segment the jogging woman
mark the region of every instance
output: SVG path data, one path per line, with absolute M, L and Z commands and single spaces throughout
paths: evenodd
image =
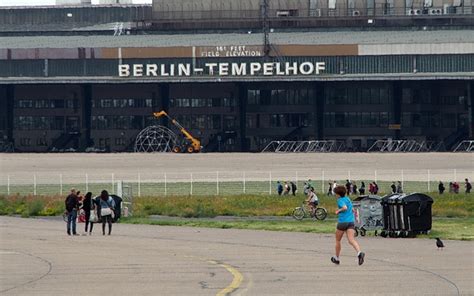
M 352 211 L 352 204 L 350 199 L 346 195 L 346 188 L 343 186 L 337 186 L 334 190 L 337 200 L 338 209 L 335 213 L 338 215 L 338 221 L 336 233 L 336 244 L 335 246 L 336 256 L 331 257 L 331 261 L 335 264 L 340 264 L 341 241 L 344 233 L 346 233 L 349 243 L 352 247 L 356 250 L 358 258 L 358 264 L 362 265 L 364 262 L 365 253 L 360 251 L 360 247 L 354 237 L 355 233 L 355 228 L 354 224 L 355 220 L 354 215 Z

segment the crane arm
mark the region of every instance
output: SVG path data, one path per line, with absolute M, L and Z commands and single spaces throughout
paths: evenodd
M 180 131 L 192 144 L 196 151 L 198 151 L 201 149 L 200 145 L 201 145 L 200 141 L 192 136 L 181 124 L 174 119 L 172 118 L 163 110 L 163 111 L 153 113 L 156 118 L 159 118 L 163 116 L 166 116 Z

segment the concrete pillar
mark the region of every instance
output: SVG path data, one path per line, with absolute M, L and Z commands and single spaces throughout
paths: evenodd
M 248 142 L 246 136 L 246 124 L 247 102 L 248 94 L 247 85 L 244 83 L 238 83 L 237 88 L 238 86 L 238 97 L 240 125 L 240 151 L 245 152 L 247 152 L 250 148 L 247 142 Z
M 315 85 L 315 107 L 316 113 L 315 111 L 316 116 L 315 125 L 315 131 L 316 139 L 320 140 L 324 140 L 325 136 L 324 129 L 324 118 L 325 96 L 325 86 L 324 82 L 316 82 Z
M 398 125 L 401 124 L 402 104 L 402 85 L 400 81 L 397 81 L 393 82 L 393 93 L 391 113 L 393 114 L 393 122 L 390 123 Z M 400 139 L 401 134 L 401 130 L 397 129 L 396 131 L 395 129 L 395 139 Z
M 467 94 L 468 114 L 469 134 L 469 139 L 474 139 L 474 80 L 473 82 L 472 80 L 467 82 Z
M 14 104 L 15 90 L 15 86 L 13 85 L 7 85 L 6 90 L 6 111 L 7 109 L 6 116 L 6 133 L 7 137 L 10 142 L 14 143 L 14 139 L 13 135 L 14 129 Z
M 168 113 L 169 112 L 170 102 L 170 84 L 166 83 L 160 85 L 161 107 L 159 111 L 164 110 Z M 164 117 L 162 117 L 162 124 L 167 127 L 169 128 L 169 122 L 168 118 Z
M 92 145 L 91 132 L 91 124 L 92 102 L 92 85 L 90 84 L 81 85 L 83 98 L 82 103 L 82 115 L 80 132 L 81 134 L 81 140 L 80 146 L 82 150 Z

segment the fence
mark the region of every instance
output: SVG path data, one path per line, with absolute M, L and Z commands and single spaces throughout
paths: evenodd
M 65 174 L 43 173 L 33 173 L 29 176 L 0 175 L 0 195 L 10 195 L 14 194 L 53 195 L 57 194 L 64 195 L 73 187 L 84 192 L 90 191 L 97 195 L 104 189 L 116 194 L 116 183 L 121 182 L 131 187 L 132 196 L 202 195 L 276 194 L 276 182 L 294 182 L 301 193 L 304 182 L 310 180 L 318 193 L 323 193 L 327 192 L 329 182 L 335 181 L 342 184 L 348 179 L 356 183 L 359 188 L 362 180 L 364 181 L 367 189 L 370 182 L 376 181 L 382 194 L 390 191 L 391 182 L 401 181 L 405 192 L 433 192 L 437 191 L 439 181 L 443 181 L 448 189 L 448 182 L 457 181 L 461 186 L 465 179 L 474 180 L 474 170 L 447 169 L 443 170 L 345 170 L 341 169 L 333 170 L 316 170 L 286 171 L 265 171 L 185 172 L 161 172 L 146 174 L 138 172 L 132 175 L 116 173 L 77 173 Z

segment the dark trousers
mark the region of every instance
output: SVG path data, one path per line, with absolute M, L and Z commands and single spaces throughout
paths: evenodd
M 72 234 L 76 234 L 76 228 L 77 210 L 75 209 L 71 210 L 73 211 L 68 212 L 67 221 L 67 233 L 70 234 L 71 234 L 71 227 L 72 229 Z
M 92 232 L 93 226 L 93 222 L 90 222 L 90 215 L 92 213 L 89 211 L 85 211 L 85 232 L 88 232 L 88 228 L 89 224 L 90 223 L 89 233 L 90 232 Z
M 106 222 L 108 225 L 108 232 L 109 236 L 111 234 L 112 226 L 112 219 L 111 215 L 106 215 L 108 216 L 102 216 L 102 227 L 103 235 L 105 235 L 105 228 Z

